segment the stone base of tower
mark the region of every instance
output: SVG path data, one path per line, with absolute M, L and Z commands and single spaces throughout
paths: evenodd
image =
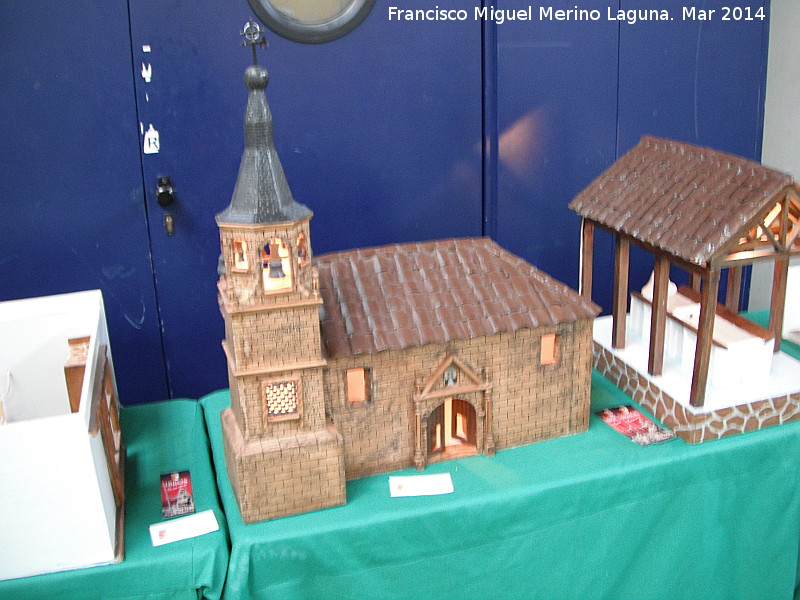
M 344 504 L 346 499 L 343 439 L 332 425 L 317 431 L 295 433 L 284 437 L 244 441 L 232 411 L 228 408 L 221 415 L 225 457 L 228 475 L 244 522 L 248 524 Z

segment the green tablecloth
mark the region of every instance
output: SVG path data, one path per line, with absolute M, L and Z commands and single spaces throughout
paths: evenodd
M 800 539 L 800 422 L 691 447 L 679 439 L 642 448 L 610 429 L 593 415 L 588 433 L 500 452 L 491 458 L 479 456 L 431 465 L 425 473 L 451 472 L 455 494 L 412 498 L 389 498 L 388 474 L 348 482 L 348 505 L 248 526 L 242 523 L 225 471 L 219 414 L 230 402 L 227 390 L 202 398 L 222 502 L 227 515 L 231 538 L 231 558 L 224 596 L 226 600 L 324 598 L 406 598 L 599 599 L 789 599 L 798 587 L 798 547 Z M 593 375 L 593 410 L 631 402 L 604 378 Z
M 127 446 L 125 531 L 125 560 L 119 564 L 83 569 L 0 582 L 0 597 L 16 600 L 50 598 L 61 600 L 124 600 L 140 598 L 149 600 L 220 599 L 229 557 L 226 519 L 220 507 L 201 408 L 196 401 L 175 400 L 123 408 L 120 415 L 123 437 Z M 221 530 L 203 536 L 154 548 L 149 537 L 149 525 L 161 521 L 160 473 L 186 469 L 191 471 L 196 511 L 213 509 Z

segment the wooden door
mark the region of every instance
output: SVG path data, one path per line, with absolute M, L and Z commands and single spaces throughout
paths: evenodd
M 475 446 L 477 439 L 477 423 L 476 412 L 474 408 L 469 402 L 458 399 L 453 399 L 451 403 L 452 408 L 451 411 L 450 434 L 452 438 L 456 438 L 467 444 Z
M 428 426 L 427 430 L 428 436 L 428 457 L 441 453 L 445 450 L 445 439 L 444 418 L 445 412 L 444 404 L 443 403 L 428 416 Z

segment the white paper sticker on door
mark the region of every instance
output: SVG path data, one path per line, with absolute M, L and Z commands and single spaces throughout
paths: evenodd
M 159 132 L 150 123 L 148 130 L 144 134 L 143 154 L 155 154 L 159 152 L 160 147 Z

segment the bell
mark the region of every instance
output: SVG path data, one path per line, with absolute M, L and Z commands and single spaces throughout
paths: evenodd
M 282 267 L 282 260 L 270 260 L 269 263 L 268 278 L 273 279 L 280 279 L 286 277 Z

